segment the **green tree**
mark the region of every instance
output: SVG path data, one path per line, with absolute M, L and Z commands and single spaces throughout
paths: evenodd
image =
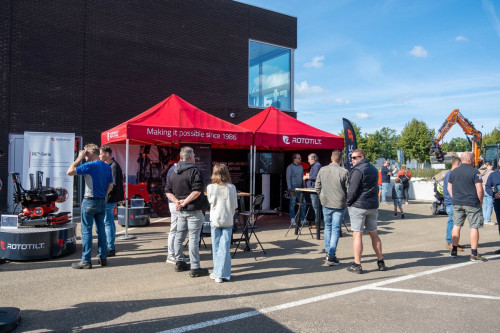
M 365 153 L 365 157 L 372 163 L 375 163 L 376 159 L 382 156 L 382 151 L 380 143 L 383 139 L 381 134 L 377 131 L 375 133 L 367 134 L 365 137 L 365 147 L 363 148 Z
M 433 129 L 429 129 L 425 122 L 413 118 L 410 122 L 406 124 L 398 141 L 398 147 L 402 149 L 405 156 L 411 158 L 415 159 L 422 164 L 425 160 L 430 160 L 429 148 L 434 138 L 435 132 Z
M 456 137 L 451 139 L 448 143 L 444 143 L 441 147 L 444 153 L 445 152 L 462 152 L 470 150 L 470 145 L 466 139 L 460 137 Z
M 500 144 L 500 126 L 497 126 L 497 127 L 493 129 L 491 133 L 486 134 L 483 136 L 483 140 L 482 142 L 483 146 L 485 145 Z
M 378 130 L 373 133 L 365 135 L 364 141 L 365 145 L 364 149 L 366 157 L 373 163 L 380 157 L 387 159 L 396 159 L 397 155 L 397 144 L 399 137 L 396 133 L 396 130 L 384 127 L 380 130 Z

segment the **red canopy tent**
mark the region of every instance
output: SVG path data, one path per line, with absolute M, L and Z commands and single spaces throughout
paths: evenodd
M 101 134 L 101 144 L 126 144 L 125 181 L 127 185 L 125 198 L 128 202 L 129 194 L 128 186 L 129 150 L 129 144 L 141 145 L 178 145 L 182 143 L 207 143 L 216 148 L 251 148 L 252 138 L 252 132 L 202 111 L 174 94 L 143 113 Z M 125 215 L 126 231 L 128 228 L 128 205 L 125 205 Z M 129 238 L 127 231 L 124 238 Z
M 251 176 L 251 192 L 255 193 L 255 172 L 256 150 L 289 150 L 312 149 L 344 149 L 344 138 L 315 128 L 300 121 L 271 106 L 238 125 L 249 130 L 253 133 L 253 152 L 251 155 L 251 168 L 250 172 Z
M 130 144 L 155 144 L 160 145 L 177 144 L 181 142 L 204 143 L 209 143 L 216 148 L 237 148 L 249 147 L 252 142 L 252 136 L 251 132 L 238 126 L 202 111 L 174 94 L 143 113 L 101 134 L 101 144 L 124 144 L 128 139 Z
M 309 149 L 344 149 L 344 138 L 315 128 L 300 121 L 271 106 L 247 120 L 238 125 L 253 132 L 254 137 L 253 144 L 257 149 L 264 150 L 286 150 Z

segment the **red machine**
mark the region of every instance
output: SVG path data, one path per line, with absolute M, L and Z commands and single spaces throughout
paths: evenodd
M 128 184 L 129 189 L 128 190 L 129 194 L 128 198 L 129 200 L 133 198 L 142 198 L 146 204 L 149 204 L 151 200 L 150 201 L 150 196 L 148 190 L 148 184 L 145 182 L 141 182 L 137 184 Z M 124 196 L 126 199 L 126 188 L 127 184 L 125 182 L 124 184 Z
M 14 186 L 14 202 L 21 205 L 23 209 L 21 213 L 18 214 L 19 220 L 19 226 L 24 227 L 50 226 L 70 222 L 70 212 L 58 212 L 58 209 L 55 204 L 59 197 L 59 195 L 54 188 L 42 185 L 43 172 L 37 170 L 37 182 L 36 189 L 33 185 L 33 175 L 30 173 L 31 189 L 26 191 L 21 185 L 18 173 L 11 173 Z

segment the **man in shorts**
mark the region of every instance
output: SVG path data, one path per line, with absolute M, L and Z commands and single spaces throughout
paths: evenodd
M 461 156 L 461 165 L 452 171 L 449 178 L 447 188 L 452 197 L 453 209 L 453 217 L 452 244 L 451 257 L 456 258 L 461 228 L 464 224 L 466 216 L 469 221 L 471 253 L 470 261 L 487 261 L 487 259 L 478 254 L 479 228 L 483 227 L 482 202 L 484 193 L 483 191 L 482 180 L 480 172 L 471 165 L 474 158 L 474 154 L 470 152 L 464 152 Z
M 347 205 L 351 222 L 351 227 L 353 234 L 353 242 L 354 262 L 347 270 L 354 273 L 362 274 L 361 257 L 363 249 L 362 237 L 364 228 L 368 231 L 372 241 L 372 245 L 377 257 L 378 270 L 383 271 L 386 269 L 382 254 L 382 244 L 377 232 L 377 222 L 379 202 L 378 197 L 378 171 L 365 157 L 363 149 L 356 149 L 351 154 L 353 166 L 349 175 L 349 186 L 347 194 Z

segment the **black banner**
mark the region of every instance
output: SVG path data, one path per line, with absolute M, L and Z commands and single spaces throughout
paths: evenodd
M 344 129 L 345 143 L 345 155 L 346 159 L 344 165 L 345 169 L 346 168 L 349 172 L 353 166 L 352 164 L 351 155 L 353 150 L 357 149 L 357 145 L 356 136 L 354 129 L 350 121 L 342 117 Z

